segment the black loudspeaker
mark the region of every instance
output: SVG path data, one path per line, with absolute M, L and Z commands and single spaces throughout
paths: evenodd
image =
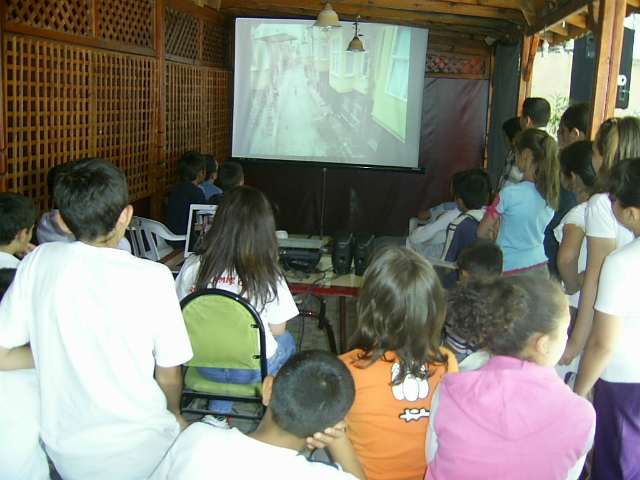
M 355 237 L 354 257 L 355 271 L 355 275 L 360 276 L 364 275 L 364 273 L 369 264 L 374 251 L 375 244 L 373 235 L 369 233 L 358 233 Z
M 354 246 L 353 235 L 349 232 L 343 231 L 339 231 L 334 234 L 333 238 L 332 261 L 333 269 L 336 274 L 344 275 L 350 272 L 353 259 L 353 244 Z
M 574 45 L 570 92 L 570 97 L 573 102 L 585 102 L 590 103 L 592 94 L 595 65 L 595 57 L 596 41 L 592 34 L 590 34 L 574 41 Z M 617 91 L 616 108 L 624 109 L 628 108 L 633 58 L 634 30 L 624 28 L 623 45 L 619 74 L 624 77 L 623 81 L 625 85 L 619 85 Z

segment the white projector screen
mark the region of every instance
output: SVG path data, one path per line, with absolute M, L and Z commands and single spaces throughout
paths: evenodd
M 354 35 L 353 25 L 345 22 L 342 28 L 327 29 L 312 27 L 312 20 L 236 19 L 233 135 L 232 156 L 239 159 L 281 160 L 416 169 L 418 165 L 422 101 L 428 30 L 398 26 L 362 23 L 358 25 L 366 52 L 346 52 L 347 47 Z

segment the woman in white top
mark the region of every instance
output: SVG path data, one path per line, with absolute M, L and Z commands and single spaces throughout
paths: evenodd
M 618 163 L 612 170 L 610 191 L 615 216 L 618 221 L 633 232 L 635 240 L 612 253 L 605 259 L 600 276 L 593 326 L 585 350 L 575 385 L 575 392 L 585 397 L 595 384 L 593 403 L 597 414 L 596 432 L 591 479 L 598 480 L 615 478 L 624 480 L 640 479 L 640 388 L 640 303 L 637 296 L 640 283 L 640 225 L 640 157 Z
M 278 250 L 274 216 L 269 202 L 265 195 L 252 187 L 240 186 L 229 191 L 220 203 L 208 232 L 199 251 L 187 259 L 176 280 L 176 290 L 180 299 L 197 290 L 208 288 L 219 288 L 238 294 L 252 304 L 258 312 L 265 327 L 268 375 L 274 375 L 284 363 L 295 351 L 295 341 L 290 333 L 286 331 L 286 322 L 299 314 L 298 310 L 284 278 L 278 259 Z M 260 371 L 256 371 L 204 368 L 199 368 L 199 373 L 215 382 L 245 384 L 260 381 Z M 210 406 L 220 412 L 231 412 L 232 402 L 213 401 Z
M 612 252 L 631 242 L 633 238 L 632 232 L 618 222 L 614 216 L 607 191 L 608 187 L 609 173 L 615 164 L 624 159 L 640 156 L 640 119 L 634 117 L 610 118 L 600 127 L 593 146 L 594 153 L 592 163 L 598 177 L 595 187 L 596 194 L 590 198 L 585 215 L 585 230 L 587 238 L 587 264 L 582 285 L 577 319 L 560 364 L 569 365 L 583 350 L 593 322 L 595 301 L 598 288 L 598 280 L 604 259 Z

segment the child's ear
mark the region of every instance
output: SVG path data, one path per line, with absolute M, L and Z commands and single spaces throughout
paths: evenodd
M 32 237 L 34 225 L 29 228 L 25 228 L 20 231 L 19 231 L 14 240 L 21 244 L 24 244 L 29 243 Z
M 535 341 L 535 349 L 537 353 L 544 357 L 546 357 L 549 352 L 549 346 L 550 336 L 547 334 L 541 334 Z
M 270 375 L 265 378 L 263 382 L 262 401 L 263 405 L 269 406 L 272 395 L 274 377 Z
M 132 205 L 127 205 L 123 210 L 121 213 L 117 223 L 123 226 L 123 229 L 126 229 L 129 225 L 131 221 L 133 214 L 133 209 Z

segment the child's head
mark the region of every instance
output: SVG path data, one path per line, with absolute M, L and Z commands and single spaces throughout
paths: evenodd
M 273 420 L 280 429 L 299 438 L 303 439 L 334 425 L 345 418 L 355 400 L 355 387 L 353 379 L 345 363 L 328 351 L 313 350 L 300 352 L 289 358 L 279 371 L 276 377 L 268 377 L 274 380 L 265 381 L 265 390 L 263 394 Z
M 475 345 L 483 344 L 493 355 L 500 355 L 518 358 L 549 366 L 557 364 L 565 348 L 570 317 L 567 299 L 560 285 L 552 280 L 541 276 L 511 275 L 500 277 L 477 277 L 459 283 L 449 291 L 448 301 L 447 324 L 451 326 L 454 332 Z
M 56 182 L 58 177 L 60 173 L 67 165 L 65 162 L 64 164 L 60 164 L 56 165 L 49 170 L 47 174 L 47 185 L 49 194 L 52 198 L 54 195 L 54 191 Z
M 459 208 L 463 211 L 479 209 L 486 205 L 490 194 L 491 188 L 490 179 L 482 173 L 482 169 L 471 169 L 468 174 L 459 179 L 456 186 L 455 193 L 456 200 L 458 201 Z
M 386 352 L 395 352 L 400 360 L 400 373 L 393 379 L 399 383 L 410 373 L 418 378 L 424 378 L 428 375 L 422 370 L 425 364 L 446 363 L 446 356 L 439 351 L 441 334 L 444 326 L 445 308 L 444 292 L 436 273 L 430 264 L 419 254 L 406 248 L 394 247 L 384 247 L 377 251 L 364 275 L 357 307 L 358 325 L 352 340 L 352 346 L 363 350 L 362 359 L 372 363 L 382 358 Z
M 218 172 L 218 181 L 221 189 L 225 192 L 232 189 L 237 186 L 244 185 L 244 175 L 242 167 L 239 163 L 233 162 L 227 162 L 220 165 Z
M 608 190 L 609 178 L 609 172 L 617 162 L 625 159 L 639 157 L 640 155 L 640 119 L 631 116 L 619 118 L 610 118 L 602 124 L 596 136 L 594 144 L 594 151 L 593 162 L 594 168 L 598 175 L 598 181 L 596 185 L 596 191 L 603 192 Z
M 582 140 L 572 143 L 563 149 L 560 156 L 560 165 L 562 173 L 562 182 L 566 189 L 581 197 L 589 197 L 593 191 L 597 178 L 595 170 L 592 163 L 593 151 L 592 141 Z
M 190 151 L 183 154 L 178 161 L 178 173 L 182 181 L 187 182 L 201 183 L 205 178 L 205 170 L 207 161 L 204 155 L 196 151 Z
M 585 140 L 589 123 L 589 111 L 590 107 L 588 103 L 576 103 L 567 108 L 561 118 L 557 134 L 559 146 L 566 147 L 577 141 Z
M 623 225 L 638 234 L 638 228 L 640 225 L 640 158 L 634 158 L 621 161 L 614 166 L 611 172 L 610 198 L 614 202 L 613 209 L 614 213 L 618 221 Z
M 516 155 L 516 165 L 519 170 L 526 173 L 529 171 L 533 171 L 533 179 L 536 183 L 536 187 L 549 206 L 557 211 L 560 192 L 560 170 L 558 156 L 558 146 L 556 140 L 543 130 L 535 129 L 527 129 L 516 136 L 514 144 Z
M 479 239 L 461 249 L 456 262 L 458 268 L 463 278 L 475 277 L 479 275 L 500 276 L 503 270 L 503 253 L 500 247 L 493 241 L 486 239 Z
M 18 252 L 23 251 L 31 239 L 38 212 L 36 206 L 30 199 L 23 195 L 10 192 L 0 193 L 0 246 L 6 250 L 10 250 L 12 254 Z
M 226 272 L 235 272 L 242 281 L 243 296 L 247 291 L 251 298 L 264 304 L 268 303 L 277 290 L 277 283 L 282 274 L 278 262 L 278 249 L 274 216 L 269 200 L 262 192 L 247 186 L 241 186 L 230 190 L 218 207 L 210 228 L 198 253 L 203 258 L 196 284 L 197 289 L 205 288 L 212 279 L 218 279 Z
M 59 209 L 61 218 L 69 229 L 78 240 L 90 242 L 97 240 L 105 240 L 115 235 L 122 238 L 132 215 L 132 209 L 128 203 L 128 187 L 126 177 L 117 167 L 106 160 L 97 158 L 89 158 L 68 163 L 59 175 L 55 185 L 54 198 Z
M 217 177 L 218 165 L 216 160 L 215 155 L 205 155 L 206 161 L 206 168 L 205 177 L 207 181 L 213 182 Z
M 539 128 L 546 127 L 551 117 L 551 108 L 549 103 L 546 99 L 537 97 L 531 97 L 524 100 L 522 108 L 522 115 L 520 118 L 520 123 L 523 130 L 533 128 Z
M 509 149 L 513 149 L 513 141 L 515 137 L 518 133 L 522 131 L 522 128 L 520 124 L 520 117 L 515 117 L 508 120 L 503 123 L 502 128 L 505 136 L 505 140 Z
M 13 281 L 17 270 L 13 268 L 2 268 L 0 271 L 0 300 L 3 298 L 6 292 Z

